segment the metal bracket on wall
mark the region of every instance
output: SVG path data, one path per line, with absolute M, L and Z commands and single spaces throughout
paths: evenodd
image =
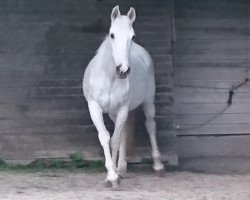
M 241 83 L 236 86 L 233 86 L 232 89 L 229 90 L 229 94 L 227 104 L 230 105 L 232 104 L 233 97 L 234 93 L 234 91 L 238 90 L 239 88 L 245 85 L 246 85 L 249 80 L 249 78 L 247 78 L 244 80 L 245 81 Z

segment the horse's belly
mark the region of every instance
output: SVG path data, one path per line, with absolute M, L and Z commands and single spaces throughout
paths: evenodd
M 136 108 L 145 101 L 145 96 L 146 96 L 148 92 L 152 92 L 147 90 L 149 90 L 148 83 L 147 79 L 143 77 L 142 79 L 142 76 L 139 80 L 135 81 L 135 79 L 131 80 L 130 85 L 129 100 L 129 104 L 130 110 L 132 110 Z
M 130 95 L 129 102 L 129 109 L 132 110 L 136 109 L 136 108 L 144 102 L 145 96 L 143 93 L 137 92 L 139 93 L 133 93 Z
M 120 107 L 125 104 L 127 103 L 128 98 L 128 94 L 126 93 L 111 93 L 110 96 L 109 112 L 110 113 L 116 113 L 119 108 Z

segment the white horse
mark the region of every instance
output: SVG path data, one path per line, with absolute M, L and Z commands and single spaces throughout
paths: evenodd
M 146 127 L 149 134 L 152 147 L 152 155 L 154 163 L 153 167 L 155 171 L 163 172 L 164 166 L 161 161 L 156 139 L 156 131 L 154 98 L 155 94 L 155 82 L 153 65 L 151 57 L 145 49 L 139 45 L 135 43 L 132 39 L 135 34 L 132 25 L 136 17 L 135 8 L 130 8 L 129 12 L 125 15 L 120 15 L 119 6 L 113 8 L 111 15 L 111 26 L 108 34 L 99 48 L 96 54 L 89 63 L 84 74 L 83 85 L 83 89 L 84 95 L 87 101 L 91 118 L 98 132 L 99 139 L 104 151 L 105 159 L 105 165 L 108 173 L 106 180 L 111 183 L 116 188 L 119 175 L 123 177 L 126 172 L 127 165 L 126 158 L 126 122 L 129 111 L 134 109 L 142 104 L 146 119 Z M 110 135 L 104 124 L 103 113 L 107 113 L 115 124 L 115 128 L 111 140 Z M 117 157 L 118 159 L 118 167 L 117 164 Z

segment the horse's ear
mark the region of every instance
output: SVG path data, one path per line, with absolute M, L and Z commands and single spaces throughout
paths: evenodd
M 117 6 L 115 6 L 112 10 L 111 17 L 111 21 L 113 22 L 119 15 L 120 17 L 120 12 L 118 4 Z
M 136 13 L 134 8 L 132 7 L 130 7 L 130 9 L 127 14 L 127 16 L 130 20 L 132 24 L 136 18 Z

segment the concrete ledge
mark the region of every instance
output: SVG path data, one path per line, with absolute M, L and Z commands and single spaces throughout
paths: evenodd
M 220 156 L 216 157 L 206 157 L 186 158 L 179 158 L 180 169 L 183 170 L 187 170 L 199 172 L 210 173 L 222 174 L 233 173 L 250 173 L 250 157 L 234 157 Z

